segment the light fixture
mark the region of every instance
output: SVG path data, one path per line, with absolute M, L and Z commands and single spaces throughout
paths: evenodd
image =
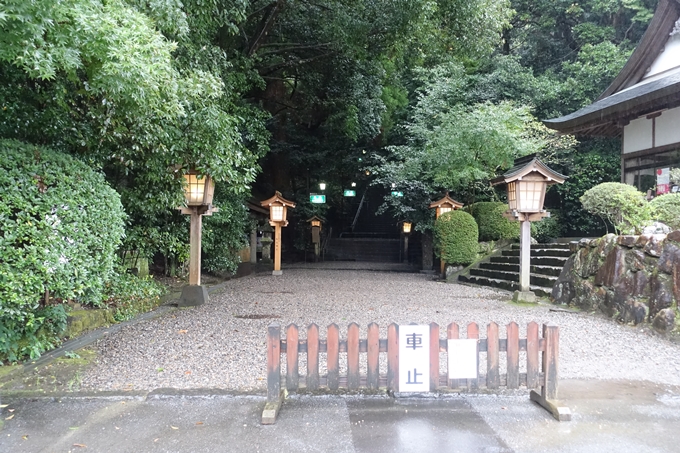
M 351 187 L 356 187 L 356 182 L 352 182 L 351 185 Z
M 275 254 L 274 259 L 274 269 L 272 273 L 274 275 L 282 275 L 281 266 L 281 228 L 288 225 L 287 216 L 287 208 L 295 208 L 296 204 L 294 202 L 284 199 L 280 192 L 276 191 L 274 196 L 261 202 L 262 207 L 268 207 L 270 211 L 270 225 L 274 227 L 275 231 L 274 244 L 274 250 Z
M 319 184 L 320 191 L 321 189 L 322 191 L 326 189 L 326 183 L 323 183 L 323 182 Z
M 191 171 L 184 175 L 184 193 L 187 206 L 207 206 L 212 204 L 214 189 L 214 183 L 211 177 L 207 175 L 199 175 L 196 171 Z
M 404 221 L 403 224 L 403 233 L 405 234 L 409 234 L 411 231 L 412 223 L 410 222 Z

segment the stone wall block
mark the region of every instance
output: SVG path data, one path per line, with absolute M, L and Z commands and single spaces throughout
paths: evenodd
M 669 233 L 666 238 L 667 240 L 672 241 L 678 243 L 680 243 L 680 230 L 676 230 Z
M 638 297 L 642 296 L 649 297 L 651 293 L 648 274 L 645 272 L 636 272 L 632 274 L 633 280 L 633 285 L 632 294 L 634 297 Z
M 644 321 L 646 317 L 647 313 L 647 308 L 644 304 L 639 301 L 635 300 L 631 300 L 627 303 L 622 305 L 619 316 L 619 321 L 627 324 L 630 323 L 637 325 Z
M 646 257 L 645 253 L 637 249 L 631 250 L 626 250 L 626 255 L 625 257 L 627 269 L 632 272 L 636 272 L 641 271 L 645 269 L 645 261 Z
M 670 275 L 674 272 L 674 268 L 680 265 L 680 247 L 672 242 L 667 240 L 664 245 L 663 250 L 659 258 L 657 266 L 660 271 Z
M 622 236 L 619 236 L 617 242 L 619 245 L 624 246 L 630 248 L 634 247 L 637 240 L 637 236 L 631 235 L 626 235 Z
M 664 234 L 654 234 L 649 236 L 650 237 L 644 248 L 644 252 L 649 255 L 655 257 L 659 257 L 662 253 L 664 244 L 664 240 L 667 236 Z
M 651 293 L 649 300 L 649 315 L 650 321 L 663 309 L 671 307 L 674 301 L 673 297 L 672 278 L 666 274 L 660 273 L 654 273 L 650 279 Z
M 576 295 L 574 287 L 574 282 L 577 278 L 574 274 L 574 264 L 579 253 L 577 253 L 569 257 L 560 274 L 557 281 L 553 287 L 551 295 L 555 304 L 569 304 Z
M 651 238 L 651 235 L 648 235 L 644 234 L 639 236 L 635 244 L 636 247 L 640 248 L 644 248 L 647 244 Z
M 623 248 L 615 247 L 607 255 L 604 264 L 597 272 L 595 278 L 595 285 L 601 286 L 612 287 L 618 284 L 622 279 L 626 271 L 626 254 Z
M 667 308 L 659 311 L 653 318 L 652 324 L 654 328 L 662 332 L 669 332 L 674 329 L 675 325 L 675 317 L 676 317 L 674 309 Z

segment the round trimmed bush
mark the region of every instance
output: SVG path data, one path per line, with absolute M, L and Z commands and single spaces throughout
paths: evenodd
M 494 241 L 502 239 L 515 239 L 519 238 L 519 222 L 513 222 L 502 216 L 509 208 L 507 204 L 500 202 L 478 202 L 470 206 L 470 213 L 477 223 L 479 230 L 479 241 Z
M 104 284 L 113 275 L 115 252 L 124 233 L 124 214 L 119 195 L 108 185 L 101 174 L 95 172 L 85 164 L 67 155 L 45 148 L 10 140 L 0 140 L 0 190 L 3 195 L 0 199 L 0 246 L 0 361 L 14 361 L 23 356 L 35 357 L 51 346 L 58 333 L 65 325 L 66 312 L 59 302 L 70 300 L 93 305 L 101 304 Z
M 618 234 L 638 234 L 646 226 L 652 222 L 652 207 L 643 194 L 634 187 L 623 183 L 608 182 L 599 184 L 585 192 L 580 200 L 585 210 L 611 223 Z
M 656 197 L 650 201 L 650 205 L 653 207 L 656 219 L 661 222 L 667 225 L 674 230 L 680 229 L 680 193 L 670 193 L 662 195 Z
M 435 223 L 435 238 L 436 248 L 441 254 L 441 258 L 447 263 L 455 265 L 466 265 L 474 262 L 477 257 L 478 245 L 478 228 L 477 224 L 472 216 L 466 212 L 461 210 L 456 210 L 445 213 L 438 218 Z

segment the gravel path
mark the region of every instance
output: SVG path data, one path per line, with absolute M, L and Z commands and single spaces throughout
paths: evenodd
M 135 390 L 163 388 L 218 388 L 239 391 L 263 391 L 266 387 L 266 358 L 265 335 L 269 324 L 274 321 L 286 326 L 291 322 L 303 327 L 313 322 L 320 326 L 320 336 L 325 339 L 325 326 L 334 322 L 340 326 L 341 336 L 346 335 L 346 326 L 353 321 L 360 325 L 362 338 L 366 338 L 366 325 L 375 321 L 381 328 L 381 338 L 385 338 L 387 324 L 394 322 L 400 324 L 437 322 L 442 327 L 451 322 L 480 324 L 480 333 L 484 338 L 486 324 L 495 320 L 501 327 L 501 338 L 505 337 L 505 325 L 514 320 L 520 325 L 520 337 L 525 337 L 527 322 L 553 322 L 560 327 L 560 379 L 581 378 L 645 380 L 665 384 L 680 385 L 680 347 L 639 328 L 619 325 L 607 319 L 582 313 L 551 312 L 548 306 L 521 306 L 509 304 L 509 293 L 486 288 L 434 282 L 431 275 L 353 270 L 290 269 L 278 277 L 260 274 L 227 282 L 218 292 L 212 294 L 210 302 L 200 307 L 172 312 L 155 319 L 134 324 L 97 342 L 99 360 L 83 378 L 82 387 L 86 389 L 111 390 Z M 263 319 L 249 319 L 236 316 L 269 315 Z

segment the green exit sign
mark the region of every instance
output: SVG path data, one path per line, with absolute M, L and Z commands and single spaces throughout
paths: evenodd
M 344 190 L 344 196 L 347 197 L 355 197 L 356 195 L 356 191 L 354 190 Z
M 401 191 L 392 191 L 391 194 L 392 196 L 397 197 L 403 197 L 403 192 Z
M 310 202 L 316 204 L 322 204 L 326 203 L 326 196 L 324 195 L 314 194 L 310 194 Z

